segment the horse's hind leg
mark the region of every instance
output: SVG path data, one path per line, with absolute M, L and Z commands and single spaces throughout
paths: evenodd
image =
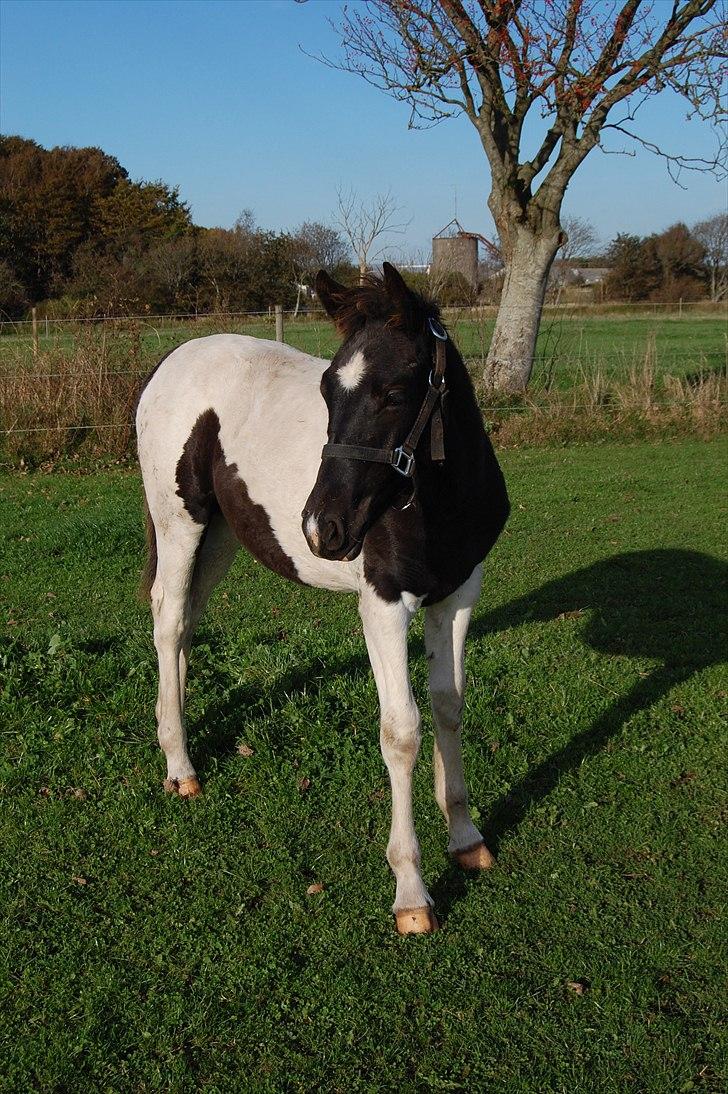
M 227 571 L 239 545 L 219 512 L 214 514 L 206 526 L 191 520 L 181 512 L 178 517 L 167 523 L 165 533 L 157 536 L 157 569 L 150 596 L 154 622 L 154 639 L 159 661 L 159 692 L 156 710 L 159 742 L 167 761 L 166 789 L 186 798 L 200 794 L 201 787 L 188 753 L 184 716 L 186 675 L 193 632 L 214 587 Z
M 180 668 L 187 663 L 182 651 L 188 647 L 191 631 L 191 609 L 190 594 L 198 549 L 205 527 L 193 521 L 184 513 L 165 522 L 163 532 L 156 526 L 157 567 L 150 593 L 150 598 L 154 624 L 154 639 L 159 665 L 159 689 L 156 710 L 159 743 L 167 759 L 166 789 L 187 797 L 195 796 L 201 789 L 187 751 L 187 741 L 184 723 L 183 683 Z
M 461 744 L 464 683 L 464 645 L 472 610 L 479 594 L 482 570 L 478 566 L 469 579 L 447 599 L 426 609 L 425 624 L 425 641 L 429 667 L 429 682 L 435 732 L 434 767 L 436 800 L 447 822 L 449 833 L 449 853 L 464 867 L 470 869 L 485 869 L 493 864 L 493 859 L 469 813 L 468 796 L 463 770 Z
M 183 711 L 185 700 L 185 687 L 191 642 L 195 628 L 215 587 L 227 572 L 239 547 L 239 543 L 222 514 L 218 512 L 211 517 L 198 550 L 189 595 L 189 623 L 180 652 L 179 662 L 180 698 Z

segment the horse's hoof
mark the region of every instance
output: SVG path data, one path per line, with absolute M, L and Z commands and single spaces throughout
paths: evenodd
M 163 785 L 166 792 L 175 794 L 183 798 L 190 798 L 195 797 L 201 794 L 202 790 L 201 784 L 197 778 L 193 776 L 182 780 L 174 779 L 165 779 Z
M 436 917 L 430 906 L 420 907 L 421 908 L 399 910 L 395 912 L 397 931 L 401 935 L 434 933 L 440 928 Z
M 452 858 L 463 868 L 469 870 L 486 870 L 492 867 L 495 863 L 495 859 L 483 841 L 472 846 L 452 853 Z

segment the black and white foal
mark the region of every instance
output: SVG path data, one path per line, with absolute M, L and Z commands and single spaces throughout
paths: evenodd
M 149 565 L 147 575 L 159 663 L 158 736 L 167 761 L 166 788 L 188 798 L 201 790 L 188 753 L 183 714 L 186 672 L 192 633 L 214 586 L 225 574 L 240 544 L 271 570 L 308 585 L 356 593 L 381 708 L 380 742 L 392 787 L 392 822 L 386 857 L 396 877 L 395 915 L 400 933 L 424 933 L 438 927 L 420 871 L 420 856 L 412 816 L 412 774 L 420 743 L 420 716 L 409 682 L 406 635 L 413 615 L 424 604 L 426 645 L 435 732 L 435 794 L 449 828 L 449 851 L 465 868 L 487 868 L 493 860 L 470 817 L 460 751 L 464 680 L 463 649 L 471 613 L 480 591 L 481 565 L 508 518 L 508 501 L 503 478 L 486 435 L 465 365 L 440 324 L 437 308 L 409 290 L 395 268 L 385 264 L 383 280 L 348 289 L 320 273 L 317 294 L 345 340 L 330 364 L 281 344 L 244 336 L 222 335 L 188 341 L 164 358 L 142 392 L 137 414 L 138 446 L 148 510 Z

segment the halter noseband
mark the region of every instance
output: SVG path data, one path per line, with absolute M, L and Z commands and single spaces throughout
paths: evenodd
M 393 449 L 379 449 L 356 445 L 328 443 L 323 447 L 322 458 L 344 458 L 389 464 L 400 474 L 408 478 L 413 477 L 415 465 L 415 450 L 428 420 L 432 419 L 431 432 L 431 454 L 433 461 L 441 462 L 445 460 L 442 402 L 447 391 L 444 377 L 446 362 L 445 344 L 448 338 L 447 333 L 440 323 L 429 317 L 428 324 L 434 339 L 434 363 L 428 379 L 428 390 L 412 429 L 403 443 Z

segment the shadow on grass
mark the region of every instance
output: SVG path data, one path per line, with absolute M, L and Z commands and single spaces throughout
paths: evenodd
M 600 751 L 631 717 L 660 700 L 667 692 L 700 671 L 724 658 L 727 645 L 724 607 L 728 578 L 728 565 L 703 553 L 680 550 L 654 550 L 617 555 L 561 577 L 491 612 L 479 613 L 470 628 L 470 642 L 528 623 L 554 621 L 567 614 L 585 615 L 581 638 L 589 647 L 608 655 L 631 656 L 658 661 L 659 665 L 615 702 L 593 724 L 543 760 L 493 804 L 482 806 L 481 813 L 489 818 L 483 830 L 487 843 L 496 854 L 505 836 L 514 833 L 531 808 L 554 790 L 563 776 Z M 193 746 L 203 774 L 206 764 L 233 751 L 239 731 L 241 709 L 261 701 L 260 689 L 241 687 L 230 690 L 222 701 L 209 707 L 201 725 L 192 728 Z M 298 665 L 282 675 L 265 695 L 268 709 L 281 709 L 294 694 L 310 687 L 322 667 L 319 661 Z M 454 865 L 444 872 L 431 889 L 439 912 L 444 915 L 468 891 L 468 878 Z M 324 679 L 368 671 L 368 661 L 363 650 L 360 655 L 329 659 L 324 666 Z M 413 644 L 412 655 L 421 654 L 421 643 Z
M 600 751 L 632 716 L 648 708 L 699 671 L 724 659 L 727 647 L 725 601 L 728 584 L 728 565 L 702 553 L 679 550 L 655 550 L 617 555 L 548 583 L 530 594 L 492 612 L 479 615 L 471 629 L 472 639 L 527 623 L 555 620 L 567 613 L 585 613 L 582 641 L 601 653 L 654 659 L 661 663 L 623 695 L 590 726 L 543 760 L 496 802 L 482 808 L 483 815 L 490 817 L 483 830 L 486 841 L 495 854 L 506 835 L 514 833 L 531 808 L 554 790 L 560 779 Z M 467 888 L 462 872 L 454 866 L 447 869 L 434 885 L 431 893 L 444 917 Z

